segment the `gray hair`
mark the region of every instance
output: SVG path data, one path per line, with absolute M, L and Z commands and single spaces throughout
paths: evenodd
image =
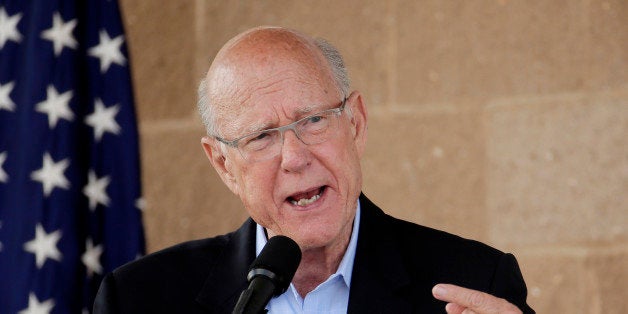
M 343 58 L 338 49 L 326 40 L 322 38 L 317 38 L 314 43 L 319 49 L 327 61 L 331 69 L 336 85 L 340 92 L 344 97 L 348 96 L 350 85 L 350 81 L 344 62 Z
M 315 46 L 319 49 L 330 67 L 336 86 L 343 97 L 347 97 L 349 92 L 350 85 L 350 81 L 344 62 L 343 58 L 338 49 L 326 40 L 322 38 L 318 38 L 314 40 Z M 220 134 L 217 128 L 215 109 L 209 102 L 207 81 L 204 77 L 200 82 L 197 90 L 198 94 L 197 103 L 198 110 L 203 123 L 206 127 L 206 131 L 209 136 L 217 136 Z
M 215 119 L 215 115 L 214 111 L 212 107 L 209 103 L 208 96 L 208 92 L 207 79 L 204 77 L 200 82 L 197 91 L 198 96 L 197 99 L 197 107 L 202 121 L 206 128 L 207 135 L 212 136 L 216 136 L 219 134 L 216 126 Z

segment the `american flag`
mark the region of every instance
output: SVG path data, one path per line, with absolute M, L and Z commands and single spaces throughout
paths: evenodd
M 0 0 L 0 313 L 89 313 L 102 276 L 120 265 L 138 257 L 144 251 L 144 238 L 141 220 L 141 198 L 139 168 L 138 140 L 125 39 L 118 4 L 114 1 Z

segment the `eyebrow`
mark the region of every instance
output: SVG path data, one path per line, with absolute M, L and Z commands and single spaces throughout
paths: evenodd
M 328 109 L 321 108 L 319 105 L 313 104 L 298 109 L 293 112 L 294 117 L 295 117 L 293 121 L 284 125 L 287 125 L 294 122 L 304 118 L 311 114 L 323 111 Z M 257 122 L 252 123 L 244 129 L 242 133 L 239 137 L 245 136 L 253 133 L 281 127 L 282 126 L 273 126 L 273 123 L 255 121 Z
M 293 114 L 294 117 L 292 121 L 285 125 L 292 123 L 301 119 L 305 117 L 310 114 L 324 110 L 319 107 L 315 105 L 311 105 L 303 108 L 300 108 L 294 111 Z M 246 128 L 247 134 L 264 130 L 276 128 L 281 126 L 273 126 L 273 123 L 263 122 L 259 122 L 250 125 L 252 126 Z
M 265 122 L 260 122 L 258 121 L 251 124 L 243 130 L 242 134 L 239 136 L 245 136 L 252 133 L 266 130 L 267 129 L 271 128 L 270 125 L 272 124 Z
M 303 108 L 297 109 L 295 112 L 295 117 L 301 117 L 306 116 L 306 115 L 311 113 L 321 111 L 316 107 L 321 107 L 316 105 L 311 105 Z M 300 119 L 301 118 L 297 118 L 296 120 Z

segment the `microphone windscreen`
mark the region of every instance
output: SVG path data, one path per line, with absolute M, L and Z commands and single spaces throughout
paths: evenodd
M 264 269 L 273 272 L 276 276 L 276 284 L 279 291 L 285 291 L 289 285 L 299 265 L 301 258 L 301 250 L 295 241 L 285 236 L 278 235 L 270 238 L 258 256 L 251 265 L 249 270 L 258 269 Z

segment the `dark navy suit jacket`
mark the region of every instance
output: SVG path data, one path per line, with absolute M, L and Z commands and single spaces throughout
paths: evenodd
M 438 283 L 451 283 L 486 292 L 505 299 L 518 306 L 525 313 L 535 313 L 526 303 L 527 289 L 514 256 L 501 252 L 479 242 L 465 239 L 443 232 L 396 219 L 386 214 L 361 194 L 361 220 L 349 298 L 348 313 L 444 313 L 445 303 L 432 298 L 431 288 Z M 217 237 L 183 243 L 149 255 L 123 266 L 106 276 L 102 283 L 94 305 L 95 313 L 231 313 L 241 291 L 247 287 L 246 276 L 248 268 L 255 257 L 255 223 L 249 218 L 237 231 Z

